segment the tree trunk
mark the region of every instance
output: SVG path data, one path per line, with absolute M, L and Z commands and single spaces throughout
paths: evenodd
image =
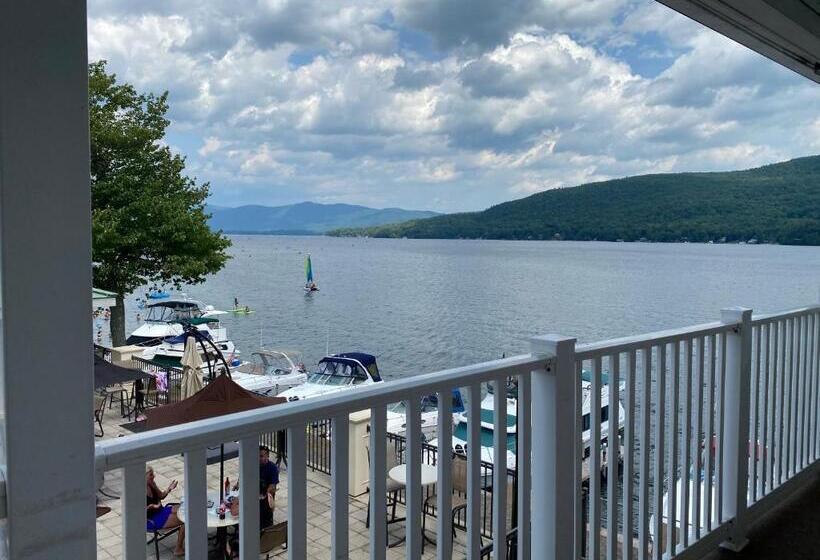
M 111 313 L 110 320 L 110 326 L 112 341 L 112 346 L 116 347 L 125 345 L 125 311 L 124 296 L 119 293 L 116 297 L 116 305 L 110 309 Z

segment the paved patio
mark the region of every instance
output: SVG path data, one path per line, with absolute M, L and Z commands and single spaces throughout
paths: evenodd
M 308 512 L 307 546 L 309 558 L 327 558 L 330 550 L 330 476 L 308 470 L 307 482 Z M 97 559 L 122 559 L 122 500 L 112 499 L 98 493 L 98 505 L 111 507 L 111 511 L 97 519 Z M 369 531 L 365 526 L 367 499 L 367 494 L 350 498 L 350 518 L 349 525 L 350 559 L 369 559 Z M 184 466 L 182 456 L 173 456 L 148 463 L 154 468 L 157 485 L 164 490 L 174 478 L 180 484 L 164 502 L 180 502 L 184 492 Z M 105 411 L 104 420 L 105 437 L 95 440 L 114 438 L 132 433 L 120 426 L 129 421 L 120 417 L 119 405 Z M 283 466 L 277 496 L 277 505 L 274 512 L 274 523 L 287 520 L 288 470 Z M 103 491 L 108 494 L 122 495 L 122 474 L 119 470 L 106 473 Z M 219 491 L 219 464 L 208 466 L 208 490 Z M 453 554 L 454 558 L 465 558 L 465 532 L 457 531 Z M 160 558 L 171 559 L 176 537 L 172 535 L 160 543 Z M 388 526 L 388 542 L 394 542 L 403 536 L 405 526 L 402 521 Z M 237 480 L 238 459 L 225 461 L 225 474 L 233 481 Z M 405 549 L 403 545 L 388 549 L 387 559 L 405 559 Z M 435 558 L 435 547 L 427 545 L 423 558 Z M 287 558 L 286 550 L 277 550 L 270 558 Z M 435 518 L 427 517 L 427 528 L 435 528 Z M 153 543 L 148 551 L 148 558 L 154 558 Z M 404 516 L 404 510 L 400 505 L 397 512 L 398 517 Z M 212 554 L 212 558 L 218 558 L 217 554 Z

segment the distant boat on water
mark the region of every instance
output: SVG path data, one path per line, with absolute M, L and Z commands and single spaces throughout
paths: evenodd
M 306 282 L 304 288 L 305 292 L 308 293 L 314 292 L 319 290 L 314 280 L 312 268 L 312 264 L 310 254 L 307 254 L 305 260 L 305 266 Z

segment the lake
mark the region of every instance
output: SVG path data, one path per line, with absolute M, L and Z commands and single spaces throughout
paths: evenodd
M 222 318 L 230 336 L 246 357 L 261 346 L 302 351 L 307 365 L 314 365 L 327 352 L 362 351 L 376 354 L 383 376 L 388 379 L 428 372 L 528 351 L 528 337 L 555 332 L 586 342 L 717 320 L 722 307 L 743 305 L 765 313 L 817 302 L 820 288 L 820 248 L 765 245 L 731 245 L 526 241 L 379 239 L 278 236 L 232 236 L 231 259 L 225 268 L 202 284 L 184 288 L 185 294 L 221 309 L 232 309 L 234 296 L 256 311 L 253 315 L 228 315 Z M 304 294 L 304 256 L 310 252 L 319 293 Z M 136 295 L 127 300 L 127 332 L 136 328 Z

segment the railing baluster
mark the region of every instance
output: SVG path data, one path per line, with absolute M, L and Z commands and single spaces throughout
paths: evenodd
M 817 423 L 818 395 L 819 385 L 818 387 L 817 364 L 816 344 L 817 336 L 816 332 L 817 326 L 817 314 L 813 312 L 810 316 L 809 363 L 809 367 L 808 371 L 812 381 L 812 394 L 810 400 L 811 430 L 810 439 L 810 456 L 812 461 L 816 460 L 818 456 L 817 449 L 817 439 L 818 427 Z
M 184 458 L 184 498 L 186 514 L 184 519 L 185 525 L 185 541 L 186 559 L 207 558 L 207 490 L 206 453 L 204 449 L 186 451 Z M 258 507 L 255 514 L 258 518 Z
M 642 358 L 643 374 L 641 392 L 641 412 L 640 445 L 641 458 L 640 469 L 640 485 L 639 538 L 639 549 L 638 558 L 644 558 L 648 556 L 649 530 L 650 517 L 649 513 L 650 499 L 649 493 L 650 449 L 651 404 L 650 400 L 651 392 L 651 373 L 652 349 L 649 345 L 641 350 Z
M 794 386 L 794 401 L 795 409 L 793 429 L 794 437 L 794 444 L 792 464 L 794 474 L 798 473 L 802 468 L 803 425 L 802 424 L 804 391 L 803 393 L 803 383 L 801 350 L 802 344 L 802 317 L 796 317 L 794 320 L 793 360 Z
M 716 337 L 712 334 L 709 338 L 708 369 L 707 397 L 705 410 L 706 416 L 705 436 L 704 449 L 705 459 L 704 478 L 705 521 L 704 525 L 707 533 L 713 529 L 713 462 L 712 458 L 714 447 L 713 430 L 716 358 Z
M 655 541 L 653 545 L 653 556 L 656 560 L 660 560 L 663 555 L 663 520 L 664 512 L 663 505 L 664 483 L 665 431 L 666 377 L 667 373 L 666 352 L 666 343 L 662 343 L 657 346 L 656 393 L 655 426 L 654 442 L 655 446 L 653 477 L 654 493 L 654 511 L 655 515 L 654 526 Z
M 574 493 L 575 535 L 574 550 L 576 560 L 584 557 L 584 539 L 587 529 L 584 523 L 584 512 L 582 469 L 583 465 L 585 448 L 583 440 L 583 395 L 581 382 L 583 369 L 582 361 L 578 360 L 575 364 L 574 388 L 575 392 L 575 432 L 574 445 L 575 449 L 574 458 Z
M 303 423 L 288 429 L 287 446 L 288 454 L 288 559 L 293 560 L 301 560 L 307 557 L 306 535 L 307 523 L 306 461 L 306 439 L 305 435 L 306 427 Z
M 405 492 L 406 510 L 406 560 L 417 560 L 421 558 L 422 521 L 423 510 L 422 505 L 421 466 L 421 434 L 420 411 L 420 399 L 417 395 L 405 402 L 406 416 L 406 432 L 407 436 L 405 456 L 406 470 L 406 488 Z M 480 448 L 472 448 L 471 453 L 478 449 L 480 454 Z
M 437 536 L 437 555 L 439 559 L 450 558 L 453 545 L 452 528 L 452 485 L 453 471 L 452 464 L 453 458 L 451 441 L 452 441 L 453 418 L 452 413 L 452 391 L 448 389 L 438 393 L 437 424 L 437 436 L 440 443 L 437 458 L 437 493 L 436 498 Z
M 386 556 L 386 533 L 387 529 L 386 522 L 387 511 L 386 506 L 386 458 L 387 454 L 386 431 L 386 409 L 383 405 L 371 409 L 370 435 L 369 440 L 369 486 L 370 552 L 370 558 L 374 560 L 384 560 Z M 440 449 L 447 450 L 451 449 L 451 441 L 441 440 Z M 395 448 L 390 451 L 395 454 Z M 391 446 L 395 445 L 391 442 Z
M 600 475 L 601 443 L 601 358 L 597 358 L 593 361 L 592 370 L 590 421 L 589 494 L 590 558 L 600 559 L 601 523 L 601 511 L 600 507 L 601 495 Z
M 241 523 L 239 528 L 240 534 L 240 556 L 242 560 L 258 560 L 260 552 L 260 532 L 259 501 L 260 497 L 259 466 L 259 436 L 241 438 L 239 452 L 240 466 L 240 493 Z M 192 556 L 192 558 L 204 558 L 207 556 Z M 204 488 L 201 495 L 205 495 Z M 203 506 L 201 511 L 205 511 Z
M 636 352 L 632 350 L 627 353 L 627 367 L 625 393 L 626 399 L 624 435 L 624 444 L 625 450 L 623 468 L 623 537 L 622 556 L 623 560 L 633 560 L 633 530 L 634 462 L 634 432 L 635 422 L 634 418 L 635 398 Z
M 720 392 L 716 399 L 718 418 L 716 426 L 716 451 L 717 455 L 716 466 L 716 480 L 717 478 L 716 490 L 717 508 L 716 517 L 719 524 L 725 521 L 723 503 L 724 499 L 723 492 L 724 485 L 725 459 L 724 455 L 725 447 L 725 420 L 726 398 L 726 373 L 727 351 L 727 343 L 726 332 L 720 333 L 719 356 L 720 360 L 719 369 L 719 380 L 717 390 Z
M 786 449 L 785 466 L 786 480 L 790 479 L 794 473 L 793 468 L 792 451 L 794 446 L 793 429 L 794 403 L 794 374 L 793 370 L 794 366 L 794 321 L 791 317 L 786 323 L 786 331 L 783 333 L 788 335 L 788 341 L 786 346 L 784 346 L 784 358 L 786 358 L 788 363 L 786 370 L 786 385 L 788 392 L 786 399 L 786 419 L 785 423 L 786 435 Z
M 349 427 L 349 416 L 346 412 L 334 417 L 331 422 L 332 431 L 331 446 L 331 559 L 343 559 L 349 556 L 349 532 L 348 528 L 349 510 Z
M 705 377 L 704 373 L 706 337 L 699 337 L 697 341 L 696 356 L 697 363 L 696 372 L 696 404 L 697 408 L 693 433 L 692 447 L 694 467 L 694 483 L 693 509 L 694 535 L 696 540 L 701 538 L 701 528 L 703 524 L 702 501 L 702 480 L 703 458 L 702 454 L 703 444 L 702 428 L 704 388 Z
M 618 525 L 616 515 L 618 499 L 617 486 L 617 469 L 620 450 L 619 429 L 619 408 L 620 356 L 618 353 L 609 356 L 608 360 L 609 368 L 608 419 L 607 423 L 608 431 L 607 439 L 608 443 L 607 486 L 607 560 L 616 560 L 618 539 Z
M 143 461 L 138 463 L 126 465 L 123 469 L 123 518 L 124 560 L 146 560 L 146 465 Z
M 777 384 L 777 399 L 776 422 L 775 426 L 777 443 L 775 462 L 776 478 L 775 476 L 776 486 L 780 486 L 784 480 L 783 478 L 784 466 L 783 462 L 785 457 L 784 450 L 784 434 L 785 416 L 784 412 L 785 402 L 785 321 L 779 321 L 775 323 L 773 372 L 774 371 Z
M 506 447 L 507 431 L 506 376 L 493 382 L 494 392 L 493 468 L 493 493 L 492 497 L 493 519 L 492 533 L 493 537 L 493 560 L 506 560 L 506 514 L 507 510 L 506 497 L 507 475 Z
M 801 417 L 802 425 L 800 431 L 800 439 L 801 443 L 800 448 L 801 453 L 800 458 L 800 466 L 801 470 L 809 465 L 809 409 L 811 394 L 811 376 L 809 372 L 809 315 L 804 315 L 799 319 L 803 325 L 800 340 L 803 349 L 802 358 L 803 356 L 802 365 L 803 395 L 800 401 Z
M 774 416 L 776 408 L 776 374 L 775 367 L 772 357 L 773 344 L 772 335 L 773 322 L 765 324 L 766 340 L 766 358 L 764 364 L 767 378 L 766 385 L 767 387 L 765 395 L 766 411 L 765 421 L 766 425 L 766 443 L 763 449 L 764 455 L 764 486 L 766 495 L 772 491 L 774 478 L 773 476 L 774 470 L 774 439 L 775 435 L 774 426 Z
M 531 556 L 531 458 L 532 418 L 532 379 L 530 373 L 519 375 L 518 389 L 517 432 L 518 440 L 517 449 L 516 472 L 518 488 L 517 503 L 518 508 L 517 517 L 517 560 L 530 560 Z M 441 554 L 439 558 L 445 558 Z
M 468 395 L 467 410 L 468 414 L 467 429 L 468 433 L 467 448 L 468 473 L 467 480 L 467 560 L 480 560 L 481 536 L 481 464 L 480 419 L 481 387 L 479 383 L 468 386 Z
M 682 434 L 683 449 L 681 454 L 682 462 L 683 487 L 681 513 L 681 535 L 683 548 L 688 547 L 689 541 L 691 510 L 690 496 L 691 484 L 690 466 L 691 462 L 692 416 L 692 377 L 693 373 L 692 362 L 692 347 L 693 339 L 689 338 L 682 341 L 683 347 L 685 386 L 683 419 L 684 417 L 684 428 Z
M 668 521 L 667 544 L 667 553 L 671 556 L 675 553 L 677 537 L 677 489 L 678 479 L 677 475 L 678 465 L 678 442 L 679 404 L 680 350 L 680 342 L 675 340 L 672 344 L 672 374 L 670 391 L 671 395 L 671 400 L 669 416 L 671 423 L 669 432 L 670 442 L 669 456 L 667 516 Z M 681 518 L 681 529 L 686 525 Z M 686 491 L 686 487 L 682 487 L 682 492 Z
M 752 421 L 750 427 L 752 431 L 749 458 L 749 471 L 750 475 L 749 484 L 751 499 L 750 505 L 758 500 L 762 491 L 760 483 L 758 450 L 760 445 L 761 433 L 759 428 L 761 412 L 760 404 L 761 390 L 761 381 L 763 374 L 761 367 L 762 361 L 762 326 L 753 328 L 754 340 L 754 366 L 752 370 L 751 394 L 753 398 L 752 405 Z

